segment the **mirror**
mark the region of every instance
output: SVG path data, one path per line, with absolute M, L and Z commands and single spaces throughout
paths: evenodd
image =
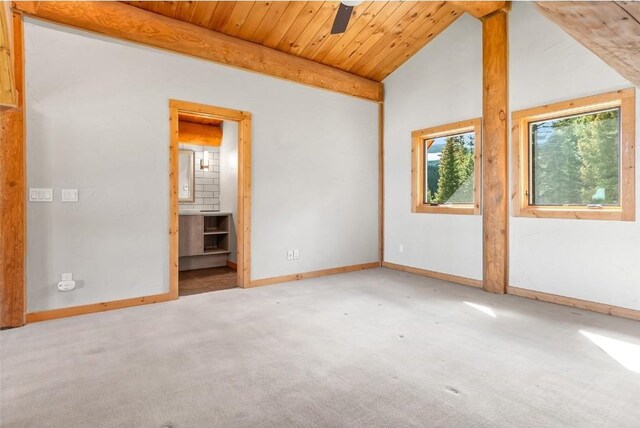
M 179 188 L 178 195 L 179 203 L 186 202 L 195 202 L 195 186 L 194 163 L 194 152 L 190 150 L 179 149 Z

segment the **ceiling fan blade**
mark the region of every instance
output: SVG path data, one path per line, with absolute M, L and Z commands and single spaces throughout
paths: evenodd
M 349 6 L 342 3 L 340 3 L 331 31 L 331 34 L 339 34 L 344 33 L 346 29 L 350 19 L 353 8 L 353 6 Z

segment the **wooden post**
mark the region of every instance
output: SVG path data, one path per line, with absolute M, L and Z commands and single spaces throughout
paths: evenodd
M 0 4 L 0 109 L 17 107 L 17 100 L 18 96 L 15 83 L 15 77 L 13 37 L 13 24 L 11 8 L 9 2 L 5 1 Z
M 379 133 L 378 137 L 379 141 L 378 154 L 378 230 L 379 259 L 381 266 L 384 261 L 384 102 L 379 102 L 378 129 Z
M 483 288 L 487 291 L 504 295 L 508 284 L 508 220 L 509 215 L 508 204 L 508 113 L 508 12 L 502 9 L 482 18 L 483 34 L 483 158 L 482 166 L 483 185 Z
M 12 16 L 13 26 L 13 55 L 18 108 L 0 109 L 0 328 L 16 327 L 24 325 L 25 301 L 25 227 L 26 215 L 25 206 L 26 194 L 24 125 L 25 127 L 24 96 L 22 16 L 16 13 Z

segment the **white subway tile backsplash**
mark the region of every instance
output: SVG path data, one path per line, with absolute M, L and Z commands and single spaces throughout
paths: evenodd
M 204 198 L 203 201 L 204 204 L 207 205 L 214 205 L 217 201 L 217 199 L 211 198 Z
M 192 145 L 186 145 L 180 144 L 179 149 L 194 150 L 195 200 L 193 203 L 184 203 L 180 204 L 190 209 L 201 210 L 219 210 L 220 205 L 220 147 L 208 147 Z M 200 162 L 203 158 L 203 152 L 206 150 L 209 154 L 209 169 L 204 170 L 200 169 Z

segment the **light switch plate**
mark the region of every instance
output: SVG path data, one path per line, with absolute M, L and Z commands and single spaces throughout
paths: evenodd
M 77 202 L 78 200 L 78 189 L 62 189 L 62 202 Z
M 49 202 L 53 201 L 53 189 L 49 188 L 29 188 L 29 202 Z

